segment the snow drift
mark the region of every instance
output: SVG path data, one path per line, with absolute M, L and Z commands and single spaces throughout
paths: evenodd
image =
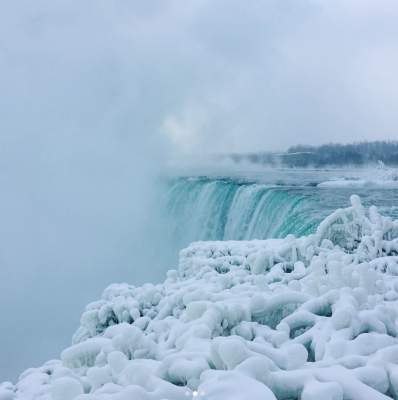
M 380 215 L 375 207 L 365 210 L 357 196 L 352 196 L 350 207 L 336 211 L 320 224 L 315 234 L 306 237 L 247 241 L 196 242 L 180 252 L 179 270 L 170 270 L 163 284 L 136 287 L 126 284 L 114 284 L 105 290 L 101 300 L 88 305 L 81 318 L 81 324 L 74 336 L 72 346 L 63 351 L 60 360 L 49 361 L 41 367 L 27 370 L 21 375 L 17 384 L 3 383 L 0 387 L 0 400 L 166 400 L 181 400 L 189 398 L 208 400 L 272 400 L 276 399 L 329 400 L 380 400 L 398 397 L 398 222 Z

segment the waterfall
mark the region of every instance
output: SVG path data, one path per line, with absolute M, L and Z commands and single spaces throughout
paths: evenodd
M 320 220 L 314 216 L 312 201 L 305 195 L 292 191 L 287 188 L 270 187 L 262 184 L 243 182 L 230 179 L 212 179 L 204 178 L 178 178 L 170 182 L 165 198 L 165 210 L 167 217 L 169 233 L 175 244 L 181 247 L 192 241 L 201 240 L 231 240 L 277 238 L 284 237 L 289 234 L 300 235 L 311 233 Z

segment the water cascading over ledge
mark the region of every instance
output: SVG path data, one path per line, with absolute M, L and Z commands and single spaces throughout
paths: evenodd
M 170 233 L 174 240 L 182 246 L 196 240 L 243 240 L 273 238 L 280 238 L 292 234 L 299 236 L 313 232 L 319 220 L 313 216 L 311 200 L 303 195 L 292 193 L 285 189 L 271 187 L 261 184 L 241 182 L 229 179 L 189 178 L 181 178 L 171 182 L 165 197 L 165 207 L 169 220 Z

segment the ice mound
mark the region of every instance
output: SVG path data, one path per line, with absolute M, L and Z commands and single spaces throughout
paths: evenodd
M 125 284 L 113 284 L 105 290 L 101 300 L 88 305 L 81 318 L 81 324 L 74 336 L 72 346 L 63 351 L 60 360 L 50 361 L 41 367 L 24 371 L 16 385 L 7 382 L 0 385 L 0 400 L 182 400 L 191 399 L 214 400 L 294 400 L 376 400 L 398 398 L 398 222 L 380 215 L 375 207 L 365 210 L 357 196 L 352 196 L 350 207 L 336 211 L 321 223 L 315 234 L 306 237 L 256 241 L 196 242 L 180 252 L 179 270 L 170 270 L 163 284 L 136 287 Z
M 378 166 L 376 169 L 369 170 L 362 178 L 350 178 L 346 177 L 336 178 L 319 183 L 316 187 L 325 188 L 366 188 L 389 189 L 398 189 L 398 169 L 386 167 L 382 161 L 379 161 Z
M 337 179 L 335 180 L 331 180 L 322 182 L 317 185 L 317 187 L 322 188 L 361 188 L 394 189 L 398 189 L 398 180 L 368 179 Z

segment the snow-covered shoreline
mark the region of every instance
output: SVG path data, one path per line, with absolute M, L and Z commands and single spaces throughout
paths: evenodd
M 379 161 L 379 165 L 377 169 L 371 170 L 361 176 L 355 178 L 351 177 L 342 177 L 330 179 L 319 183 L 316 187 L 323 188 L 366 188 L 389 189 L 398 189 L 398 173 L 397 169 L 391 168 L 387 168 L 382 161 Z
M 366 188 L 389 189 L 398 189 L 398 181 L 394 180 L 372 180 L 360 179 L 356 180 L 350 179 L 339 179 L 341 180 L 335 179 L 337 180 L 331 180 L 319 183 L 316 187 L 323 188 Z
M 136 287 L 126 284 L 111 285 L 104 292 L 102 299 L 88 305 L 73 339 L 73 345 L 62 352 L 60 360 L 49 361 L 41 367 L 25 370 L 16 384 L 4 383 L 0 385 L 0 400 L 131 400 L 182 400 L 188 398 L 242 400 L 301 399 L 305 400 L 380 399 L 398 398 L 398 222 L 380 215 L 375 207 L 365 210 L 357 196 L 352 196 L 350 208 L 338 210 L 323 221 L 313 235 L 297 238 L 244 241 L 194 242 L 180 253 L 179 269 L 169 271 L 163 284 Z

